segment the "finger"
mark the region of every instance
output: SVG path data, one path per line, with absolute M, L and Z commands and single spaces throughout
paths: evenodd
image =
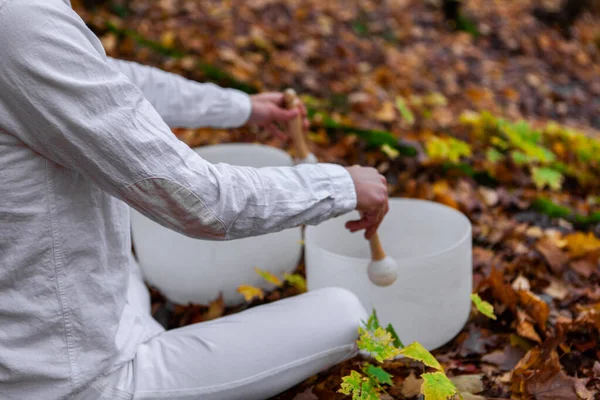
M 259 94 L 260 98 L 260 99 L 266 101 L 274 103 L 280 106 L 284 106 L 284 94 L 280 92 L 267 92 Z
M 310 122 L 305 118 L 303 121 L 303 126 L 304 132 L 308 132 L 310 126 Z
M 271 110 L 270 114 L 272 122 L 284 122 L 289 121 L 297 117 L 299 112 L 297 108 L 291 109 L 289 110 L 275 106 Z
M 381 212 L 376 218 L 372 220 L 365 230 L 365 238 L 370 239 L 377 231 L 383 219 L 383 215 Z
M 298 105 L 300 109 L 301 115 L 304 117 L 308 116 L 307 115 L 307 110 L 303 102 L 300 101 Z
M 369 224 L 368 220 L 363 218 L 363 219 L 358 220 L 350 221 L 345 224 L 346 228 L 352 232 L 355 232 L 359 230 L 365 229 Z

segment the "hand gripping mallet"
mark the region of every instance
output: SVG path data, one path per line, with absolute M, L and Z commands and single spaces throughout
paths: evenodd
M 394 283 L 397 278 L 397 263 L 391 258 L 386 256 L 377 233 L 375 233 L 370 240 L 371 258 L 367 271 L 368 276 L 371 282 L 378 286 L 388 286 Z M 316 163 L 317 159 L 310 151 L 305 139 L 302 123 L 302 118 L 299 116 L 289 122 L 289 130 L 299 159 L 298 163 Z M 284 93 L 284 104 L 287 109 L 291 109 L 297 106 L 299 102 L 296 92 L 292 89 L 287 89 Z

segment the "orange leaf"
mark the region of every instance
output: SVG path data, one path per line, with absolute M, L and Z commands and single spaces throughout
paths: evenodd
M 549 307 L 547 303 L 537 296 L 531 292 L 527 290 L 521 290 L 517 292 L 519 297 L 520 304 L 527 313 L 530 316 L 536 321 L 539 328 L 543 331 L 546 329 L 546 324 L 548 319 L 549 313 Z
M 542 342 L 541 338 L 535 330 L 533 323 L 530 321 L 525 313 L 519 310 L 518 313 L 517 332 L 520 336 L 538 343 L 541 344 Z

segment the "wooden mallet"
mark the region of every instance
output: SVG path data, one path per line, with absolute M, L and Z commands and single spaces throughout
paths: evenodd
M 293 144 L 297 154 L 297 163 L 302 164 L 315 164 L 319 162 L 315 155 L 311 153 L 305 138 L 302 120 L 300 115 L 289 122 L 289 129 Z M 284 91 L 284 102 L 285 108 L 290 109 L 297 107 L 300 101 L 296 93 L 293 89 L 290 88 Z
M 371 258 L 367 271 L 368 276 L 371 282 L 378 286 L 388 286 L 394 283 L 397 277 L 397 266 L 396 261 L 386 255 L 382 247 L 378 234 L 376 232 L 370 240 Z M 318 163 L 317 159 L 310 151 L 305 138 L 302 123 L 302 118 L 299 116 L 289 122 L 289 129 L 295 149 L 298 155 L 299 163 Z M 291 88 L 284 91 L 284 101 L 286 109 L 291 109 L 298 106 L 299 100 L 295 91 Z

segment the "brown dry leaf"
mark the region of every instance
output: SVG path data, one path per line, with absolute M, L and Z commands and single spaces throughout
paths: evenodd
M 577 395 L 575 389 L 575 379 L 569 376 L 563 371 L 559 361 L 559 356 L 555 350 L 545 352 L 538 348 L 534 348 L 525 355 L 525 356 L 514 369 L 512 379 L 512 387 L 513 395 L 522 397 L 549 400 L 568 400 L 577 399 Z
M 517 319 L 517 333 L 521 336 L 527 339 L 531 340 L 540 344 L 542 343 L 542 341 L 538 333 L 537 333 L 533 324 L 525 313 L 520 310 L 519 309 Z
M 422 378 L 417 378 L 414 373 L 411 372 L 409 376 L 403 381 L 401 391 L 402 396 L 408 398 L 418 396 L 421 392 L 421 386 L 423 382 Z
M 501 272 L 495 268 L 492 268 L 490 275 L 484 282 L 490 285 L 492 292 L 492 296 L 503 304 L 507 306 L 511 311 L 516 312 L 517 304 L 518 300 L 518 296 L 512 287 L 504 282 L 504 278 Z
M 550 309 L 547 303 L 537 296 L 530 291 L 521 290 L 516 293 L 518 293 L 520 306 L 526 311 L 528 315 L 532 317 L 537 323 L 538 327 L 543 331 L 546 329 L 546 325 Z
M 483 378 L 483 374 L 476 374 L 472 375 L 464 375 L 451 377 L 450 379 L 455 385 L 461 394 L 469 393 L 470 394 L 474 394 L 481 393 L 484 389 L 482 380 Z
M 594 262 L 586 258 L 580 260 L 574 261 L 570 263 L 570 268 L 586 279 L 591 277 L 594 273 L 598 273 L 598 262 Z
M 547 239 L 542 239 L 536 243 L 535 247 L 542 255 L 548 264 L 552 272 L 560 276 L 564 270 L 566 265 L 569 260 L 568 256 L 554 244 L 551 240 Z
M 510 371 L 516 366 L 526 353 L 526 351 L 521 348 L 508 345 L 503 349 L 495 351 L 482 357 L 482 361 L 488 363 L 497 365 L 502 371 Z
M 527 381 L 526 386 L 527 393 L 533 397 L 531 398 L 542 400 L 572 400 L 578 397 L 575 388 L 575 380 L 567 375 L 564 371 L 559 371 L 558 373 L 550 374 L 541 373 L 537 374 L 532 374 Z
M 380 121 L 385 122 L 391 122 L 395 120 L 396 118 L 396 113 L 394 104 L 390 101 L 387 101 L 383 103 L 381 108 L 375 113 L 375 118 Z
M 570 291 L 566 284 L 562 280 L 552 279 L 550 281 L 550 285 L 543 290 L 544 293 L 556 299 L 560 300 L 564 300 L 568 295 Z
M 480 187 L 478 190 L 484 202 L 487 206 L 492 207 L 499 203 L 499 196 L 497 191 L 495 190 L 483 187 Z
M 432 189 L 434 194 L 434 201 L 444 204 L 450 207 L 458 210 L 459 206 L 457 202 L 454 198 L 452 191 L 448 184 L 448 182 L 444 180 L 441 180 L 436 182 L 432 185 Z
M 520 274 L 512 283 L 511 286 L 515 291 L 526 290 L 530 290 L 531 286 L 529 280 Z

